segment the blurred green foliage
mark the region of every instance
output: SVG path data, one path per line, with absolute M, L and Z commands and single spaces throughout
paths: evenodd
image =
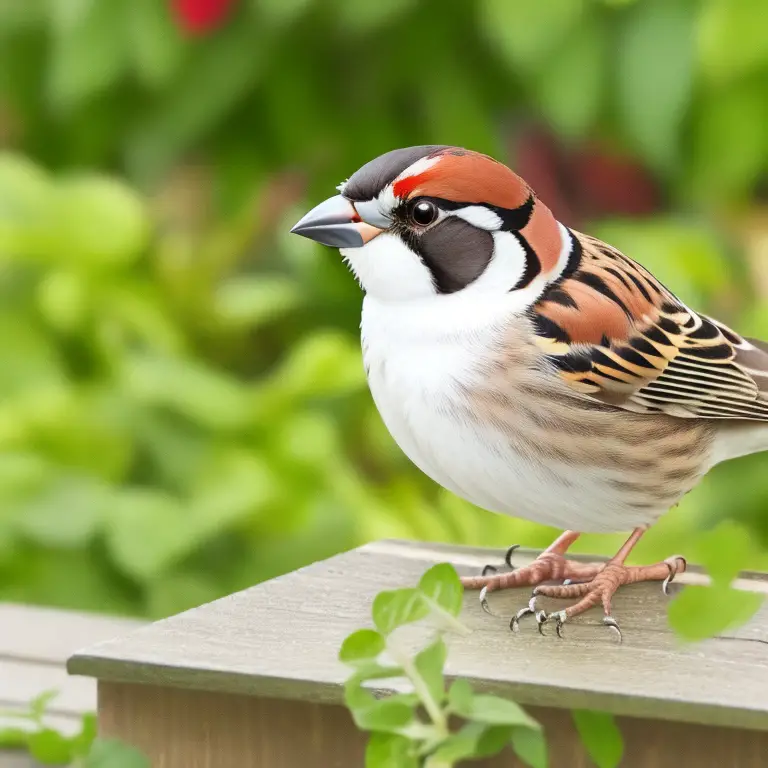
M 170 614 L 373 538 L 400 536 L 491 544 L 547 544 L 553 531 L 484 513 L 439 490 L 405 460 L 380 423 L 365 386 L 357 336 L 360 294 L 334 252 L 285 234 L 302 212 L 368 159 L 397 146 L 438 142 L 468 146 L 517 163 L 515 136 L 521 124 L 545 125 L 566 152 L 594 142 L 639 164 L 653 177 L 665 205 L 649 218 L 600 218 L 582 225 L 648 265 L 691 305 L 710 311 L 745 332 L 768 338 L 767 218 L 760 189 L 768 167 L 768 49 L 763 0 L 519 0 L 350 2 L 346 0 L 242 0 L 229 22 L 206 38 L 186 39 L 160 0 L 0 0 L 0 141 L 7 151 L 0 159 L 0 530 L 0 598 L 157 616 Z M 720 468 L 640 543 L 635 559 L 695 553 L 697 532 L 731 516 L 767 537 L 768 476 L 763 455 Z M 584 537 L 579 549 L 611 552 L 622 537 Z M 752 567 L 767 564 L 756 548 L 739 552 Z M 573 197 L 580 197 L 580 177 L 570 179 Z

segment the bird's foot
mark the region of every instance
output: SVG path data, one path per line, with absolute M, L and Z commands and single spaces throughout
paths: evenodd
M 565 579 L 582 582 L 589 582 L 605 567 L 605 563 L 595 563 L 589 564 L 568 560 L 561 554 L 553 552 L 544 552 L 538 558 L 528 565 L 502 573 L 488 572 L 488 565 L 483 571 L 483 575 L 462 578 L 462 583 L 465 589 L 480 590 L 479 598 L 481 605 L 486 612 L 492 614 L 488 602 L 488 593 L 504 589 L 535 586 L 551 580 L 561 581 Z M 506 560 L 511 568 L 511 556 L 517 546 L 508 549 Z
M 604 611 L 603 624 L 616 633 L 619 642 L 622 642 L 622 633 L 617 621 L 612 617 L 611 604 L 612 598 L 619 588 L 624 585 L 648 581 L 662 581 L 663 592 L 668 595 L 668 586 L 678 573 L 683 573 L 686 569 L 686 560 L 679 554 L 656 564 L 647 566 L 629 566 L 609 561 L 602 570 L 586 583 L 563 585 L 540 585 L 535 588 L 528 606 L 517 613 L 510 623 L 511 630 L 518 631 L 520 619 L 528 615 L 535 616 L 540 634 L 544 634 L 543 628 L 546 623 L 553 622 L 558 636 L 562 637 L 562 628 L 567 621 L 602 603 Z M 547 614 L 545 611 L 536 609 L 536 601 L 539 596 L 560 599 L 578 599 L 576 603 L 563 610 Z

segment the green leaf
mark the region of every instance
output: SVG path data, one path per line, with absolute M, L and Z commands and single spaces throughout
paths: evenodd
M 10 727 L 0 728 L 0 746 L 9 749 L 28 750 L 28 743 L 30 734 L 28 728 Z M 3 716 L 8 716 L 8 713 L 3 713 Z
M 362 629 L 351 634 L 343 642 L 339 655 L 339 661 L 354 666 L 374 660 L 385 650 L 385 641 L 380 633 L 370 629 Z
M 345 0 L 337 0 L 333 13 L 335 22 L 347 33 L 356 34 L 363 34 L 368 33 L 393 21 L 403 14 L 414 5 L 415 0 L 389 0 L 385 2 L 350 3 Z
M 508 726 L 490 726 L 479 723 L 467 723 L 456 733 L 449 735 L 430 756 L 435 763 L 445 763 L 451 765 L 456 762 L 473 758 L 490 757 L 502 751 L 511 737 L 512 729 Z
M 281 499 L 281 481 L 277 474 L 258 453 L 251 449 L 233 445 L 225 445 L 207 452 L 204 463 L 194 480 L 188 481 L 186 486 L 192 499 L 188 512 L 187 526 L 199 539 L 207 539 L 240 522 L 256 520 L 261 513 L 267 512 L 272 504 Z
M 459 615 L 462 606 L 463 590 L 459 577 L 454 567 L 447 563 L 441 563 L 430 568 L 422 577 L 419 583 L 419 588 L 431 607 L 436 606 L 455 618 Z
M 758 554 L 759 547 L 755 541 L 754 534 L 742 525 L 732 520 L 724 520 L 713 529 L 703 533 L 695 540 L 694 561 L 705 566 L 715 585 L 727 587 L 739 574 L 745 563 Z
M 145 587 L 143 612 L 147 618 L 159 620 L 211 602 L 222 597 L 225 590 L 210 575 L 183 568 L 175 568 L 171 571 L 164 571 L 162 578 L 150 581 Z
M 607 713 L 585 710 L 574 710 L 572 714 L 574 722 L 582 742 L 590 758 L 598 768 L 615 768 L 620 765 L 624 750 L 623 738 L 613 716 Z
M 741 626 L 754 616 L 763 603 L 764 595 L 757 593 L 733 589 L 725 586 L 687 586 L 674 599 L 669 607 L 668 613 L 670 626 L 686 641 L 698 641 L 713 637 L 726 630 Z
M 361 678 L 355 676 L 345 683 L 345 703 L 350 710 L 357 726 L 362 730 L 397 732 L 406 727 L 414 718 L 415 708 L 418 704 L 418 698 L 413 694 L 392 695 L 385 698 L 376 698 L 371 693 L 360 686 Z
M 365 768 L 418 768 L 420 762 L 414 753 L 412 740 L 397 734 L 376 732 L 371 735 L 366 749 L 365 760 Z
M 251 0 L 254 11 L 262 17 L 269 26 L 278 27 L 286 26 L 302 15 L 306 14 L 314 0 Z
M 49 203 L 47 224 L 52 234 L 48 255 L 59 260 L 63 255 L 70 264 L 112 266 L 126 264 L 138 258 L 147 244 L 149 235 L 149 221 L 143 201 L 131 190 L 120 182 L 102 176 L 80 176 L 64 180 L 56 186 Z
M 83 757 L 90 753 L 97 735 L 97 718 L 95 714 L 91 713 L 86 713 L 82 718 L 81 727 L 79 733 L 70 740 L 71 750 L 73 755 Z
M 453 711 L 465 719 L 492 725 L 501 725 L 518 726 L 539 729 L 540 725 L 533 719 L 516 703 L 493 695 L 473 695 L 469 702 L 466 698 L 466 691 L 461 697 L 451 702 Z
M 334 331 L 318 331 L 307 337 L 294 347 L 287 358 L 272 378 L 285 394 L 295 397 L 343 395 L 358 391 L 365 386 L 365 375 L 358 344 L 345 335 Z
M 567 35 L 576 25 L 583 12 L 584 4 L 582 0 L 549 0 L 539 3 L 528 0 L 484 0 L 478 7 L 481 28 L 510 68 L 517 73 L 520 69 L 525 73 L 536 68 L 548 58 L 565 39 Z
M 116 565 L 127 574 L 140 581 L 152 581 L 187 552 L 189 544 L 186 535 L 187 512 L 181 504 L 171 496 L 156 490 L 133 488 L 126 488 L 115 494 L 111 512 L 106 524 L 107 548 Z
M 125 18 L 126 4 L 123 0 L 111 0 L 107 3 L 96 0 L 54 0 L 51 4 L 52 26 L 54 34 L 49 69 L 49 91 L 51 99 L 57 107 L 70 110 L 113 85 L 127 71 L 130 61 L 130 48 L 125 29 Z
M 768 61 L 768 25 L 764 23 L 765 5 L 763 0 L 707 0 L 699 16 L 698 29 L 698 45 L 702 71 L 714 81 L 721 83 L 734 80 L 764 66 Z
M 374 661 L 369 661 L 365 662 L 361 661 L 359 665 L 356 666 L 354 674 L 349 679 L 350 684 L 356 683 L 358 685 L 364 681 L 376 679 L 392 678 L 403 677 L 405 674 L 403 669 L 398 666 L 380 664 Z
M 537 101 L 547 122 L 562 135 L 569 139 L 584 137 L 595 122 L 600 109 L 607 71 L 606 60 L 607 36 L 599 15 L 592 13 L 575 33 L 569 35 L 547 60 L 532 84 L 532 95 Z
M 232 375 L 212 368 L 202 360 L 189 360 L 166 358 L 155 355 L 139 354 L 126 358 L 123 362 L 124 383 L 130 392 L 144 403 L 167 406 L 203 426 L 217 430 L 233 429 L 248 424 L 250 404 L 248 393 L 243 384 Z
M 463 679 L 456 679 L 449 688 L 448 696 L 449 706 L 452 711 L 457 713 L 470 711 L 472 704 L 474 693 L 469 682 Z
M 209 38 L 199 43 L 187 66 L 181 67 L 166 97 L 157 101 L 154 107 L 142 114 L 137 129 L 129 139 L 127 149 L 130 163 L 136 173 L 143 178 L 155 178 L 175 160 L 222 120 L 241 102 L 248 92 L 257 82 L 270 53 L 272 42 L 268 36 L 258 33 L 258 28 L 246 23 L 232 23 Z
M 39 694 L 33 698 L 29 705 L 30 716 L 36 719 L 41 719 L 46 712 L 48 706 L 54 699 L 58 697 L 59 693 L 58 689 L 50 689 Z
M 100 739 L 95 740 L 91 753 L 84 759 L 83 768 L 151 768 L 149 759 L 142 754 L 139 750 L 116 739 Z
M 40 239 L 45 237 L 40 231 L 44 220 L 44 213 L 53 185 L 46 173 L 29 160 L 5 152 L 0 154 L 0 255 L 27 256 L 37 252 Z
M 48 728 L 29 734 L 27 745 L 31 756 L 45 765 L 67 765 L 71 759 L 71 750 L 69 740 L 56 731 Z
M 432 699 L 439 704 L 443 702 L 446 696 L 443 669 L 447 655 L 447 648 L 442 638 L 438 638 L 435 642 L 418 653 L 414 660 L 414 665 L 427 688 Z
M 64 333 L 72 333 L 81 327 L 85 318 L 88 307 L 88 287 L 81 274 L 68 270 L 49 271 L 41 281 L 38 287 L 37 295 L 38 305 L 47 322 L 55 329 Z
M 129 11 L 129 23 L 131 35 L 131 47 L 136 68 L 142 81 L 151 88 L 160 88 L 168 85 L 182 63 L 185 47 L 178 25 L 174 23 L 170 10 L 170 3 L 158 2 L 154 0 L 132 0 Z
M 29 541 L 48 547 L 76 548 L 87 545 L 99 531 L 108 513 L 112 498 L 110 490 L 99 481 L 69 473 L 53 479 L 42 488 L 39 493 L 20 505 L 15 530 Z
M 686 0 L 645 0 L 626 13 L 619 41 L 617 68 L 618 104 L 625 131 L 641 154 L 655 169 L 668 173 L 678 160 L 681 126 L 691 97 L 693 46 L 693 19 L 694 7 Z
M 217 291 L 214 310 L 222 323 L 229 327 L 245 327 L 254 328 L 279 319 L 296 308 L 302 301 L 302 295 L 297 284 L 288 278 L 273 276 L 240 276 L 225 282 Z
M 515 753 L 524 763 L 532 768 L 547 768 L 548 764 L 548 750 L 545 736 L 543 731 L 529 728 L 515 728 L 512 733 L 511 739 L 512 747 Z
M 395 629 L 401 626 L 421 619 L 428 615 L 429 610 L 419 590 L 411 588 L 380 592 L 374 600 L 372 609 L 373 621 L 380 632 L 385 636 L 390 634 Z
M 743 83 L 738 83 L 724 89 L 708 90 L 703 95 L 703 100 L 694 118 L 692 136 L 691 181 L 694 191 L 700 200 L 707 202 L 711 201 L 712 189 L 718 189 L 718 198 L 730 203 L 732 199 L 747 199 L 765 166 L 766 139 L 763 127 L 768 121 L 768 100 L 763 80 L 757 79 Z M 721 151 L 724 146 L 729 147 L 727 152 Z

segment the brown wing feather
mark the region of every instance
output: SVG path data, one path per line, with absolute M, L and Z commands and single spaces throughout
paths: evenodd
M 578 270 L 547 291 L 531 310 L 538 341 L 555 370 L 572 388 L 590 397 L 638 412 L 664 412 L 675 416 L 768 421 L 768 353 L 764 344 L 746 340 L 722 324 L 689 309 L 640 265 L 598 240 L 574 232 L 583 256 Z

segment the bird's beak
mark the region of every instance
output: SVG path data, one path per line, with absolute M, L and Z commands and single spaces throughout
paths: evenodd
M 339 194 L 318 205 L 308 213 L 291 229 L 292 233 L 301 235 L 325 245 L 342 248 L 361 247 L 383 231 L 362 221 L 352 203 Z

